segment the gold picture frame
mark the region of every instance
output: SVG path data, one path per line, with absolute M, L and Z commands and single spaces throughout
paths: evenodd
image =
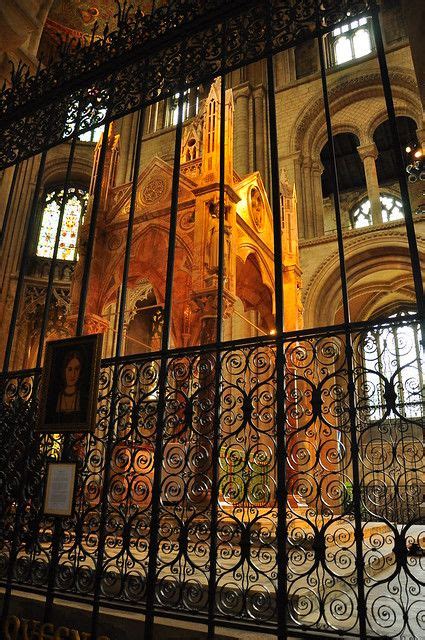
M 55 463 L 48 463 L 46 487 L 45 490 L 43 508 L 44 515 L 63 516 L 71 516 L 74 502 L 76 474 L 76 463 Z
M 47 433 L 78 432 L 92 432 L 95 427 L 103 334 L 91 334 L 83 336 L 47 342 L 41 387 L 40 404 L 37 427 L 37 431 Z

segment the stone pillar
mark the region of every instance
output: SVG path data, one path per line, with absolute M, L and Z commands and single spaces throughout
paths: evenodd
M 323 200 L 322 183 L 321 178 L 324 168 L 320 160 L 313 163 L 312 168 L 312 177 L 315 211 L 313 223 L 314 234 L 316 237 L 320 237 L 324 235 L 324 211 Z
M 373 142 L 372 144 L 360 146 L 357 148 L 360 157 L 363 161 L 367 187 L 368 197 L 371 204 L 371 215 L 373 225 L 377 225 L 382 223 L 382 211 L 380 199 L 380 191 L 376 168 L 376 159 L 378 156 L 378 152 L 375 144 Z
M 118 162 L 116 181 L 117 185 L 124 184 L 126 180 L 127 164 L 129 155 L 131 130 L 131 121 L 132 115 L 130 114 L 121 119 L 119 122 L 119 128 L 121 152 Z
M 314 202 L 312 178 L 312 160 L 309 158 L 304 158 L 302 165 L 302 175 L 303 197 L 303 211 L 304 233 L 304 238 L 312 238 L 314 235 L 313 227 L 314 213 Z
M 260 85 L 253 90 L 254 106 L 255 128 L 255 169 L 260 172 L 264 182 L 266 176 L 265 157 L 264 114 L 264 101 L 265 97 L 264 92 L 264 87 Z
M 235 107 L 234 120 L 234 165 L 236 170 L 242 177 L 249 173 L 249 101 L 250 91 L 249 82 L 236 88 L 233 94 Z

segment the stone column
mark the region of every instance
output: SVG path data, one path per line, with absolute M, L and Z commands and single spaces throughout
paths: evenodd
M 368 197 L 371 204 L 371 215 L 373 225 L 382 224 L 382 211 L 380 199 L 380 191 L 376 168 L 376 159 L 378 156 L 378 151 L 375 144 L 373 142 L 372 144 L 360 146 L 357 149 L 360 157 L 363 161 L 367 187 Z
M 324 211 L 323 200 L 322 183 L 321 178 L 324 168 L 320 160 L 313 163 L 312 168 L 312 177 L 314 200 L 315 208 L 313 224 L 314 236 L 319 237 L 324 236 Z
M 249 82 L 236 88 L 233 93 L 235 109 L 234 116 L 234 165 L 236 170 L 242 177 L 249 173 L 249 101 L 250 91 Z
M 303 210 L 304 232 L 304 238 L 310 238 L 314 236 L 313 228 L 314 210 L 313 188 L 312 181 L 312 162 L 310 158 L 304 158 L 302 165 L 302 175 L 303 197 Z
M 255 128 L 255 169 L 260 172 L 264 182 L 266 176 L 265 167 L 265 155 L 264 150 L 265 150 L 264 127 L 264 87 L 260 85 L 253 90 L 254 106 Z

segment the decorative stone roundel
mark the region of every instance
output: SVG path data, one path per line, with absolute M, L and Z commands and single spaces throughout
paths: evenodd
M 163 196 L 166 190 L 166 185 L 164 180 L 160 177 L 156 177 L 151 179 L 148 183 L 143 189 L 142 194 L 142 198 L 145 203 L 149 205 L 160 200 Z
M 251 216 L 257 229 L 260 231 L 263 229 L 264 223 L 265 212 L 264 208 L 264 204 L 262 196 L 258 188 L 252 188 L 250 193 L 249 204 Z

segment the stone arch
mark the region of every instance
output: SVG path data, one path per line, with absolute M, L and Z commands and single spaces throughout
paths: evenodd
M 164 297 L 166 274 L 166 260 L 168 245 L 168 225 L 159 223 L 151 223 L 136 231 L 133 238 L 132 247 L 132 254 L 136 257 L 131 260 L 128 283 L 131 288 L 143 277 L 149 278 L 158 301 L 162 302 Z M 111 274 L 121 273 L 123 256 L 120 251 L 111 262 L 108 268 L 108 275 L 104 278 L 103 297 L 105 305 L 109 303 L 111 298 L 122 282 L 114 278 L 113 288 L 109 284 Z M 177 267 L 185 273 L 189 273 L 192 262 L 192 251 L 188 244 L 177 234 L 176 244 L 175 278 L 177 271 Z
M 63 183 L 67 171 L 68 159 L 67 155 L 61 155 L 47 160 L 44 175 L 44 186 L 46 187 Z M 90 184 L 93 165 L 92 153 L 84 157 L 76 157 L 73 163 L 70 181 L 72 183 L 80 183 L 88 188 Z
M 382 101 L 382 86 L 380 74 L 375 72 L 354 75 L 352 72 L 333 82 L 329 89 L 329 97 L 331 112 L 333 118 L 340 111 L 354 102 L 377 97 Z M 306 157 L 311 156 L 311 150 L 315 148 L 315 142 L 320 136 L 324 136 L 326 130 L 322 92 L 318 91 L 315 98 L 311 102 L 309 107 L 301 112 L 296 122 L 289 140 L 290 154 L 301 150 Z M 402 102 L 403 107 L 416 122 L 420 121 L 422 110 L 418 96 L 414 75 L 408 70 L 396 67 L 390 71 L 390 76 L 394 98 Z M 371 141 L 363 134 L 360 138 L 362 144 Z M 395 110 L 399 108 L 398 103 Z
M 244 306 L 244 311 L 253 310 L 258 312 L 261 318 L 260 325 L 261 329 L 266 332 L 273 328 L 273 294 L 271 288 L 265 284 L 257 252 L 251 251 L 244 260 L 239 254 L 237 259 L 236 270 L 236 278 L 238 295 Z
M 337 125 L 332 128 L 333 136 L 334 137 L 339 134 L 352 134 L 358 139 L 360 145 L 360 141 L 364 134 L 363 135 L 361 131 L 355 124 L 351 123 L 342 123 Z M 326 129 L 323 129 L 318 135 L 313 147 L 311 151 L 312 155 L 313 162 L 321 162 L 320 157 L 321 152 L 328 141 L 328 138 Z
M 409 249 L 406 238 L 396 230 L 384 233 L 382 231 L 366 232 L 363 237 L 354 237 L 346 242 L 346 265 L 352 321 L 359 321 L 369 319 L 381 308 L 388 308 L 397 302 L 403 301 L 407 304 L 412 304 L 415 300 Z M 304 300 L 304 318 L 306 327 L 334 325 L 343 321 L 339 261 L 338 251 L 324 259 L 320 267 L 312 276 L 305 289 Z M 422 259 L 425 259 L 425 239 L 417 238 Z
M 369 123 L 366 136 L 367 135 L 370 140 L 372 140 L 376 129 L 383 123 L 388 120 L 388 114 L 385 108 L 382 108 L 376 115 Z M 412 111 L 400 105 L 395 109 L 397 117 L 402 116 L 410 118 L 415 122 L 417 128 L 420 128 L 420 119 L 417 114 L 412 113 Z
M 237 251 L 237 256 L 242 262 L 246 262 L 246 261 L 250 255 L 254 255 L 259 267 L 264 284 L 273 292 L 274 286 L 274 275 L 272 262 L 268 263 L 255 245 L 248 242 L 243 242 L 239 247 Z

